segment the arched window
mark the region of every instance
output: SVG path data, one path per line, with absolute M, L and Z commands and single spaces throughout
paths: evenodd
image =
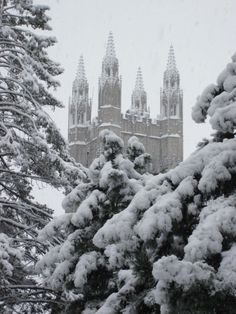
M 171 111 L 171 115 L 176 116 L 177 114 L 177 106 L 175 102 L 173 105 L 172 103 Z
M 163 104 L 163 116 L 166 117 L 167 117 L 167 105 L 165 104 Z
M 84 113 L 81 113 L 80 118 L 80 123 L 83 124 L 84 122 Z
M 174 104 L 174 114 L 176 117 L 177 113 L 177 106 L 178 105 Z
M 171 79 L 171 87 L 173 88 L 175 85 L 175 78 L 173 76 Z

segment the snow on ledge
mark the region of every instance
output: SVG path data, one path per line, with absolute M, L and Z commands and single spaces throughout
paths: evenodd
M 116 124 L 110 123 L 111 122 L 107 123 L 103 123 L 100 125 L 98 126 L 101 127 L 113 126 L 117 128 L 121 128 L 121 126 Z
M 71 141 L 69 144 L 69 146 L 76 145 L 85 145 L 88 143 L 84 141 L 78 141 L 80 140 L 76 141 Z
M 160 136 L 150 136 L 145 134 L 139 133 L 134 133 L 126 131 L 121 131 L 121 133 L 129 134 L 132 135 L 137 136 L 148 137 L 156 139 L 168 138 L 169 137 L 180 138 L 180 135 L 178 134 L 166 134 L 159 137 Z
M 100 106 L 99 109 L 103 108 L 101 109 L 108 108 L 112 108 L 119 109 L 120 111 L 121 108 L 115 106 L 109 105 L 102 105 L 104 106 Z

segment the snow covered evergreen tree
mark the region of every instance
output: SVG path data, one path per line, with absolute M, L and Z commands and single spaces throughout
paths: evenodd
M 79 184 L 64 200 L 63 205 L 67 213 L 64 215 L 53 220 L 39 233 L 39 241 L 49 241 L 54 238 L 63 237 L 62 243 L 54 244 L 49 251 L 37 264 L 37 269 L 45 275 L 45 283 L 46 287 L 60 291 L 62 296 L 68 300 L 69 304 L 66 309 L 62 308 L 62 313 L 94 313 L 111 293 L 117 289 L 117 270 L 120 263 L 122 264 L 126 261 L 117 259 L 119 247 L 113 246 L 106 247 L 105 251 L 94 245 L 93 238 L 99 229 L 103 227 L 107 220 L 115 216 L 128 206 L 134 195 L 141 189 L 147 176 L 140 175 L 134 168 L 134 164 L 128 159 L 123 157 L 122 153 L 123 147 L 123 141 L 111 131 L 104 130 L 100 133 L 100 137 L 102 144 L 102 152 L 99 158 L 95 159 L 89 169 L 89 176 L 92 182 Z M 133 242 L 127 242 L 127 246 L 132 246 Z M 142 145 L 137 140 L 135 145 Z
M 212 127 L 216 131 L 211 140 L 202 142 L 197 150 L 187 159 L 174 169 L 162 174 L 153 177 L 147 180 L 145 187 L 139 190 L 127 208 L 111 218 L 98 230 L 93 239 L 94 245 L 105 251 L 113 247 L 113 259 L 120 261 L 118 275 L 120 287 L 112 293 L 96 313 L 120 313 L 203 314 L 235 314 L 236 302 L 236 268 L 235 264 L 236 252 L 236 143 L 235 135 L 236 119 L 236 53 L 225 69 L 219 76 L 216 84 L 208 86 L 202 93 L 193 109 L 193 118 L 197 123 L 204 122 L 208 116 Z
M 128 140 L 127 155 L 127 156 L 134 164 L 134 169 L 140 173 L 142 174 L 151 172 L 151 158 L 150 154 L 146 153 L 144 145 L 139 141 L 137 137 L 133 136 Z
M 48 6 L 34 5 L 32 0 L 1 0 L 0 5 L 0 305 L 0 313 L 14 312 L 13 308 L 26 313 L 31 313 L 28 301 L 36 302 L 36 300 L 42 301 L 42 294 L 44 290 L 34 286 L 34 282 L 32 278 L 31 266 L 37 259 L 37 254 L 44 252 L 44 246 L 35 240 L 37 230 L 43 227 L 50 219 L 52 211 L 32 200 L 31 191 L 33 182 L 45 182 L 55 187 L 64 187 L 67 193 L 77 184 L 79 179 L 87 177 L 84 169 L 74 164 L 68 154 L 65 142 L 57 128 L 43 108 L 49 105 L 53 108 L 62 106 L 60 102 L 52 96 L 50 90 L 59 86 L 59 82 L 54 78 L 62 72 L 59 65 L 50 59 L 47 53 L 47 48 L 55 44 L 55 38 L 38 35 L 34 30 L 51 30 L 48 24 L 49 18 L 46 14 Z M 36 313 L 40 313 L 40 308 L 32 305 Z

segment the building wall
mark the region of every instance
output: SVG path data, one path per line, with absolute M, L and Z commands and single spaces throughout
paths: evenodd
M 136 136 L 145 147 L 147 153 L 148 153 L 152 156 L 153 173 L 157 173 L 175 167 L 183 158 L 182 119 L 172 118 L 152 121 L 153 120 L 147 118 L 139 119 L 135 116 L 121 115 L 121 125 L 113 125 L 108 118 L 108 123 L 94 124 L 90 126 L 78 127 L 71 129 L 69 134 L 70 150 L 71 155 L 79 162 L 88 167 L 99 154 L 99 132 L 103 129 L 107 129 L 111 130 L 120 136 L 124 142 L 124 152 L 126 151 L 128 141 L 131 136 Z M 107 117 L 113 114 L 113 108 L 107 108 L 106 111 Z

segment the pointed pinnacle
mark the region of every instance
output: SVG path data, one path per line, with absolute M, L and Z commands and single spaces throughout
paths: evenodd
M 77 70 L 76 79 L 80 81 L 83 80 L 83 81 L 86 80 L 85 71 L 84 64 L 83 55 L 81 55 L 79 61 Z
M 106 53 L 106 56 L 111 57 L 116 57 L 114 43 L 113 36 L 112 32 L 110 32 L 108 38 Z
M 141 90 L 143 91 L 144 89 L 143 80 L 141 68 L 139 66 L 137 73 L 135 86 L 135 90 Z
M 167 70 L 176 70 L 176 66 L 175 57 L 173 45 L 171 44 L 169 51 L 167 65 Z

